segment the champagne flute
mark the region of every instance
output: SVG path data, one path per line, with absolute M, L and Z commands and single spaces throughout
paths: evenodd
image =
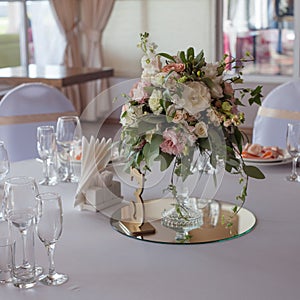
M 23 253 L 22 263 L 15 272 L 17 277 L 19 275 L 21 279 L 27 277 L 23 274 L 31 274 L 33 269 L 36 275 L 42 273 L 42 268 L 35 266 L 35 262 L 32 262 L 31 255 L 32 254 L 27 252 L 29 242 L 34 244 L 34 237 L 27 236 L 28 230 L 33 226 L 35 227 L 38 220 L 38 202 L 36 198 L 38 194 L 38 188 L 34 178 L 21 176 L 19 177 L 13 177 L 6 180 L 4 186 L 4 194 L 2 207 L 2 211 L 5 219 L 10 222 L 13 226 L 17 228 L 21 235 L 22 241 L 22 255 Z M 32 284 L 27 282 L 24 286 Z
M 81 127 L 80 120 L 77 116 L 63 116 L 58 118 L 56 132 L 56 139 L 59 149 L 58 149 L 60 161 L 65 165 L 64 171 L 61 180 L 64 182 L 78 182 L 78 178 L 74 174 L 71 162 L 71 153 L 76 153 L 76 150 L 80 148 L 82 135 L 82 131 Z
M 57 194 L 52 192 L 45 192 L 47 193 L 42 193 L 37 196 L 39 202 L 40 212 L 40 219 L 38 225 L 38 235 L 40 239 L 43 243 L 47 249 L 48 256 L 49 260 L 49 270 L 48 274 L 40 276 L 40 280 L 43 284 L 52 286 L 55 285 L 60 285 L 64 283 L 68 280 L 68 275 L 64 274 L 58 274 L 55 269 L 54 258 L 54 254 L 55 246 L 57 241 L 60 237 L 62 232 L 63 222 L 63 218 L 61 197 Z
M 293 158 L 292 163 L 292 172 L 288 177 L 287 175 L 287 180 L 293 182 L 300 182 L 300 178 L 296 170 L 297 162 L 300 155 L 300 123 L 288 123 L 287 132 L 287 140 L 286 138 L 287 144 L 287 149 L 289 153 L 292 157 Z
M 52 178 L 49 174 L 49 167 L 54 157 L 56 149 L 56 142 L 54 126 L 47 125 L 45 126 L 39 126 L 37 129 L 37 148 L 39 155 L 43 162 L 43 170 L 44 178 L 38 184 L 50 186 L 55 185 L 57 184 L 57 180 L 56 176 L 52 176 Z

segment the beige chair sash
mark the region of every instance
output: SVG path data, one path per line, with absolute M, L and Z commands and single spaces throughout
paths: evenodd
M 282 119 L 296 120 L 300 120 L 300 112 L 296 111 L 292 111 L 286 110 L 277 109 L 266 107 L 259 107 L 257 115 L 266 117 Z
M 77 115 L 77 112 L 73 111 L 69 111 L 67 112 L 50 113 L 42 114 L 21 115 L 13 116 L 0 116 L 0 126 L 3 125 L 22 124 L 31 123 L 46 122 L 50 122 L 57 121 L 57 117 L 64 116 Z

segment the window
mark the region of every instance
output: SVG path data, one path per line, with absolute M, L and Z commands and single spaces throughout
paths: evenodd
M 0 67 L 23 65 L 30 63 L 34 63 L 42 65 L 49 64 L 58 64 L 62 63 L 65 40 L 60 32 L 52 11 L 49 1 L 43 0 L 30 1 L 26 0 L 4 1 L 0 0 Z
M 20 44 L 19 31 L 20 25 L 18 20 L 20 20 L 20 7 L 19 3 L 0 2 L 0 67 L 15 66 L 20 64 Z
M 299 67 L 296 63 L 299 59 L 299 53 L 295 53 L 296 45 L 295 41 L 296 31 L 295 21 L 296 13 L 293 0 L 223 0 L 223 51 L 237 58 L 241 58 L 248 51 L 253 58 L 253 62 L 247 63 L 243 73 L 248 75 L 285 76 L 291 77 L 299 73 Z

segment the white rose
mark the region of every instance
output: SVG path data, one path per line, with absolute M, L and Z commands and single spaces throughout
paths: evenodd
M 184 88 L 181 97 L 174 97 L 173 102 L 178 106 L 185 109 L 190 115 L 195 115 L 200 112 L 203 111 L 209 107 L 211 98 L 210 92 L 208 88 L 204 83 L 200 82 L 189 82 L 185 84 L 184 83 Z
M 149 104 L 150 108 L 155 115 L 159 115 L 162 111 L 163 109 L 160 103 L 160 101 L 162 98 L 162 92 L 159 90 L 153 90 L 153 91 L 149 99 Z
M 197 137 L 203 138 L 208 136 L 208 132 L 207 125 L 202 121 L 199 122 L 195 125 L 194 132 Z

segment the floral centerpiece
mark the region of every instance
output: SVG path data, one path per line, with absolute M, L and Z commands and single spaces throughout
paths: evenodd
M 261 105 L 261 86 L 251 89 L 243 87 L 237 90 L 236 85 L 242 83 L 242 60 L 240 60 L 235 75 L 230 76 L 225 72 L 237 61 L 225 55 L 221 61 L 214 63 L 206 62 L 203 50 L 197 55 L 192 47 L 188 48 L 186 52 L 180 50 L 175 56 L 164 53 L 156 53 L 157 46 L 149 41 L 149 33 L 140 34 L 141 40 L 138 45 L 142 50 L 144 54 L 141 61 L 143 71 L 140 79 L 132 89 L 129 95 L 125 95 L 127 100 L 122 109 L 121 118 L 122 129 L 121 138 L 125 147 L 125 153 L 128 158 L 128 167 L 138 168 L 141 172 L 150 171 L 155 160 L 160 163 L 160 168 L 163 172 L 173 163 L 173 173 L 182 177 L 183 181 L 193 172 L 192 160 L 197 150 L 201 155 L 208 152 L 211 164 L 215 165 L 220 158 L 224 159 L 226 171 L 233 173 L 240 174 L 240 181 L 243 185 L 237 199 L 242 201 L 240 208 L 247 197 L 248 177 L 264 178 L 260 170 L 253 166 L 247 166 L 244 162 L 241 155 L 245 137 L 238 127 L 244 122 L 244 114 L 237 108 L 242 105 L 241 99 L 248 95 L 248 101 L 250 105 L 254 103 Z M 171 178 L 169 189 L 176 195 L 178 185 Z M 234 212 L 238 212 L 239 207 L 235 205 Z M 221 145 L 225 151 L 220 151 Z M 212 143 L 210 137 L 214 137 Z

